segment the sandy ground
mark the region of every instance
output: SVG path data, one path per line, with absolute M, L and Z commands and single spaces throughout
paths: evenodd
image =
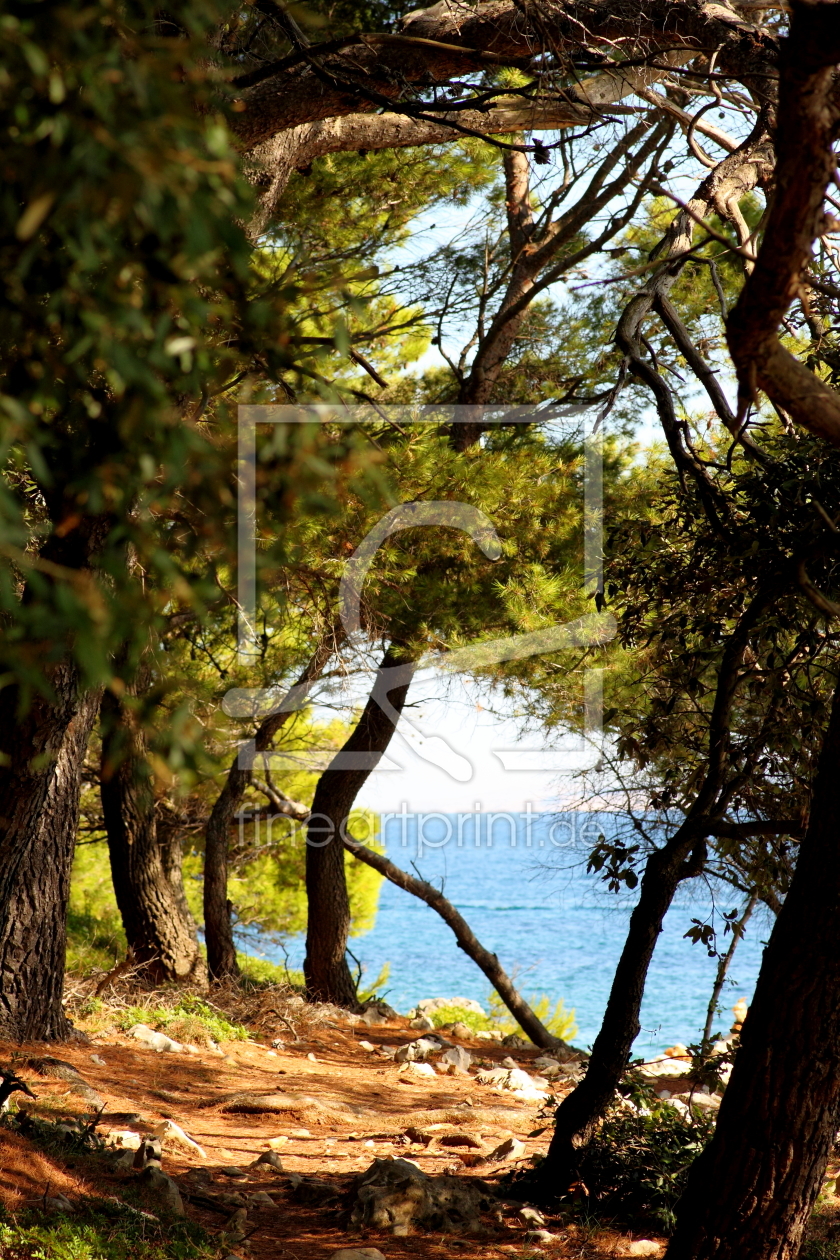
M 13 1065 L 38 1096 L 38 1101 L 20 1100 L 33 1114 L 52 1119 L 89 1114 L 91 1108 L 62 1081 L 42 1075 L 26 1063 L 32 1057 L 51 1055 L 73 1065 L 107 1103 L 99 1134 L 125 1129 L 147 1133 L 164 1118 L 175 1122 L 204 1150 L 204 1158 L 165 1139 L 162 1166 L 183 1188 L 188 1215 L 216 1234 L 224 1228 L 228 1216 L 208 1210 L 200 1201 L 205 1194 L 267 1192 L 276 1206 L 248 1207 L 250 1238 L 225 1250 L 255 1260 L 325 1260 L 341 1247 L 378 1247 L 389 1260 L 412 1257 L 500 1260 L 513 1256 L 599 1257 L 627 1255 L 633 1235 L 553 1219 L 547 1224 L 558 1240 L 541 1248 L 525 1242 L 525 1227 L 516 1219 L 514 1206 L 502 1204 L 487 1217 L 488 1231 L 480 1237 L 416 1235 L 400 1238 L 382 1232 L 352 1233 L 339 1206 L 303 1202 L 284 1174 L 292 1173 L 332 1184 L 340 1192 L 377 1157 L 406 1156 L 431 1175 L 446 1171 L 484 1179 L 491 1185 L 545 1149 L 549 1135 L 531 1136 L 543 1125 L 537 1103 L 519 1101 L 465 1075 L 415 1079 L 400 1066 L 360 1046 L 360 1041 L 395 1046 L 419 1036 L 402 1019 L 381 1027 L 324 1025 L 296 1042 L 279 1028 L 287 1043 L 276 1049 L 254 1042 L 224 1044 L 224 1056 L 205 1049 L 196 1054 L 158 1053 L 121 1034 L 94 1036 L 88 1046 L 0 1046 L 0 1063 Z M 13 1210 L 46 1194 L 118 1194 L 133 1175 L 107 1172 L 85 1160 L 60 1162 L 34 1149 L 22 1138 L 5 1131 L 0 1132 L 0 1197 Z M 476 1060 L 495 1067 L 509 1055 L 527 1071 L 539 1051 L 507 1048 L 480 1041 L 462 1041 Z M 459 1144 L 467 1136 L 489 1152 L 510 1136 L 524 1142 L 525 1154 L 517 1163 L 493 1161 L 467 1168 L 476 1151 Z M 265 1115 L 225 1111 L 240 1093 L 272 1095 L 279 1110 Z M 248 1166 L 268 1149 L 280 1155 L 284 1172 Z

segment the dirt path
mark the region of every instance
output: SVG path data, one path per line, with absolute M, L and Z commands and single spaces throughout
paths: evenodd
M 34 1116 L 54 1120 L 90 1114 L 90 1105 L 72 1092 L 70 1083 L 37 1072 L 32 1061 L 47 1054 L 72 1065 L 107 1105 L 100 1134 L 125 1130 L 147 1134 L 164 1119 L 175 1122 L 203 1149 L 205 1158 L 164 1138 L 162 1167 L 180 1184 L 189 1216 L 216 1233 L 227 1219 L 201 1203 L 209 1194 L 266 1192 L 276 1205 L 248 1206 L 250 1238 L 227 1251 L 256 1260 L 325 1260 L 341 1247 L 378 1247 L 389 1260 L 412 1257 L 500 1260 L 515 1256 L 597 1257 L 627 1255 L 631 1236 L 556 1220 L 547 1222 L 557 1241 L 539 1248 L 527 1242 L 514 1205 L 500 1204 L 481 1237 L 351 1233 L 338 1207 L 318 1201 L 333 1187 L 341 1191 L 376 1158 L 409 1158 L 428 1174 L 452 1173 L 482 1178 L 492 1185 L 545 1150 L 548 1135 L 532 1136 L 542 1125 L 539 1103 L 524 1101 L 477 1082 L 474 1075 L 416 1076 L 410 1068 L 383 1057 L 377 1047 L 403 1045 L 420 1035 L 400 1020 L 375 1028 L 327 1023 L 276 1049 L 256 1042 L 227 1042 L 219 1052 L 157 1053 L 124 1034 L 99 1035 L 88 1046 L 0 1046 L 0 1063 L 12 1064 L 39 1097 L 20 1101 Z M 105 1172 L 46 1157 L 15 1134 L 0 1129 L 0 1196 L 12 1210 L 48 1192 L 76 1196 L 93 1193 L 118 1194 L 132 1173 Z M 539 1052 L 462 1039 L 478 1065 L 497 1066 L 510 1055 L 528 1072 Z M 485 1160 L 508 1137 L 523 1143 L 516 1160 Z M 248 1166 L 270 1149 L 279 1154 L 284 1172 Z

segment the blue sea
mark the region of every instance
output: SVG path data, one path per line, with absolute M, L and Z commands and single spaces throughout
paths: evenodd
M 484 946 L 494 951 L 525 995 L 545 995 L 574 1009 L 578 1030 L 573 1042 L 588 1048 L 598 1031 L 636 893 L 610 893 L 596 874 L 586 873 L 586 853 L 603 827 L 603 816 L 575 813 L 559 815 L 431 815 L 385 816 L 384 839 L 389 858 L 442 887 Z M 388 963 L 387 1002 L 403 1013 L 426 997 L 467 996 L 486 1004 L 490 985 L 472 961 L 457 947 L 452 932 L 432 909 L 385 880 L 373 929 L 350 940 L 351 949 L 363 967 L 363 981 L 371 983 Z M 719 931 L 718 948 L 725 951 L 731 938 L 723 935 L 722 913 L 738 908 L 743 898 L 734 890 L 699 879 L 682 888 L 667 917 L 649 973 L 635 1053 L 646 1056 L 673 1044 L 697 1042 L 702 1030 L 717 963 L 702 944 L 694 944 L 684 936 L 694 920 L 711 921 Z M 735 953 L 714 1031 L 727 1031 L 732 1022 L 731 1007 L 743 996 L 749 1003 L 771 925 L 767 914 L 756 911 Z M 290 967 L 302 968 L 305 945 L 303 936 L 284 941 Z M 283 950 L 263 938 L 245 947 L 275 961 L 283 961 Z

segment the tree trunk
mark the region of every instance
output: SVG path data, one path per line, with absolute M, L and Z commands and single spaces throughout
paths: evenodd
M 840 920 L 840 689 L 838 685 L 815 780 L 811 817 L 788 894 L 772 932 L 711 1145 L 695 1164 L 679 1209 L 677 1230 L 666 1254 L 673 1260 L 745 1260 L 792 1260 L 799 1252 L 804 1231 L 818 1193 L 840 1117 L 840 956 L 837 949 L 837 925 Z
M 244 794 L 251 782 L 253 756 L 269 748 L 274 737 L 295 710 L 278 707 L 262 721 L 251 743 L 240 750 L 230 767 L 224 786 L 213 807 L 205 834 L 204 902 L 205 932 L 208 968 L 211 979 L 239 976 L 231 917 L 232 906 L 227 897 L 229 832 Z M 320 676 L 341 641 L 334 627 L 321 641 L 301 674 L 284 699 L 293 691 L 302 697 Z
M 712 1032 L 717 1015 L 717 1008 L 721 993 L 738 944 L 743 935 L 758 900 L 758 892 L 754 890 L 749 897 L 739 921 L 733 925 L 731 942 L 726 952 L 720 959 L 707 1011 L 707 1016 L 702 1039 L 703 1050 L 706 1054 L 711 1046 Z
M 392 646 L 384 654 L 375 684 L 356 727 L 329 768 L 323 772 L 316 788 L 307 832 L 306 875 L 308 922 L 304 971 L 308 999 L 331 1002 L 350 1009 L 358 1008 L 356 989 L 345 957 L 350 925 L 350 910 L 345 876 L 343 843 L 347 820 L 360 789 L 387 749 L 405 702 L 415 665 L 400 658 L 398 649 Z
M 195 924 L 183 901 L 183 885 L 179 890 L 168 878 L 158 840 L 153 786 L 146 758 L 146 741 L 130 710 L 108 690 L 102 700 L 102 748 L 100 790 L 114 888 L 131 956 L 153 983 L 199 981 L 207 979 L 198 943 Z
M 595 1041 L 585 1076 L 562 1101 L 556 1112 L 555 1128 L 546 1158 L 539 1168 L 539 1184 L 551 1195 L 561 1193 L 575 1176 L 576 1149 L 585 1141 L 613 1098 L 628 1065 L 633 1044 L 640 1031 L 639 1017 L 647 974 L 662 924 L 680 881 L 702 870 L 705 848 L 690 824 L 684 824 L 668 843 L 647 859 L 639 900 L 631 916 L 627 936 L 615 974 L 601 1027 Z M 693 847 L 695 851 L 692 862 L 685 861 Z
M 565 1043 L 551 1034 L 519 992 L 499 962 L 498 957 L 482 946 L 464 919 L 442 892 L 427 882 L 412 876 L 384 856 L 369 849 L 364 845 L 348 837 L 343 840 L 344 846 L 353 856 L 376 870 L 394 884 L 422 900 L 439 914 L 455 934 L 457 944 L 480 968 L 520 1026 L 533 1043 L 540 1048 L 556 1050 L 564 1047 Z
M 92 726 L 99 708 L 99 693 L 81 693 L 76 665 L 65 661 L 50 673 L 54 702 L 36 696 L 22 718 L 16 710 L 21 698 L 16 688 L 9 687 L 0 692 L 0 739 L 7 762 L 0 769 L 0 1037 L 12 1041 L 66 1039 L 73 1032 L 62 1007 L 66 943 L 66 914 L 78 818 L 82 766 Z

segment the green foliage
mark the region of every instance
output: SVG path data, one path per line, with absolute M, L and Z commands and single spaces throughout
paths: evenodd
M 166 1220 L 165 1224 L 114 1200 L 91 1199 L 78 1204 L 74 1216 L 45 1217 L 37 1211 L 30 1210 L 14 1218 L 0 1215 L 0 1250 L 5 1260 L 211 1260 L 219 1255 L 218 1249 L 204 1230 L 191 1222 Z
M 391 964 L 387 961 L 381 969 L 378 975 L 374 981 L 368 985 L 357 988 L 357 992 L 358 1000 L 363 1003 L 367 1001 L 383 997 L 382 991 L 389 978 L 391 969 Z
M 238 952 L 237 959 L 242 975 L 246 982 L 257 987 L 263 986 L 286 985 L 303 992 L 305 984 L 303 972 L 285 968 L 266 959 Z
M 430 1018 L 437 1029 L 460 1021 L 473 1031 L 489 1031 L 495 1026 L 489 1017 L 470 1009 L 454 1005 L 442 1007 L 431 1013 Z
M 231 1023 L 222 1013 L 201 997 L 191 994 L 183 994 L 172 1007 L 131 1006 L 120 1012 L 118 1026 L 125 1031 L 137 1023 L 142 1023 L 176 1037 L 180 1033 L 185 1039 L 194 1040 L 198 1039 L 218 1041 L 245 1040 L 249 1038 L 248 1030 L 242 1025 Z
M 531 994 L 526 999 L 534 1012 L 549 1032 L 561 1040 L 568 1041 L 576 1035 L 578 1030 L 574 1009 L 567 1011 L 561 998 L 552 1009 L 550 996 Z M 502 1000 L 495 991 L 491 991 L 488 1000 L 492 1024 L 507 1035 L 514 1033 L 526 1038 L 527 1035 L 510 1015 Z
M 666 1102 L 651 1098 L 647 1107 L 638 1108 L 625 1101 L 612 1109 L 588 1144 L 581 1149 L 578 1167 L 580 1179 L 586 1186 L 591 1197 L 588 1206 L 600 1215 L 621 1220 L 639 1227 L 646 1223 L 667 1231 L 673 1227 L 675 1206 L 684 1189 L 690 1166 L 709 1140 L 714 1129 L 714 1119 L 696 1111 L 689 1120 Z
M 465 1008 L 454 1006 L 441 1007 L 430 1016 L 436 1028 L 460 1021 L 474 1031 L 499 1031 L 506 1035 L 516 1034 L 527 1039 L 527 1035 L 511 1016 L 496 990 L 491 990 L 488 999 L 489 1014 L 484 1014 Z M 527 999 L 534 1012 L 552 1034 L 563 1040 L 569 1040 L 577 1034 L 577 1028 L 574 1010 L 567 1011 L 562 1000 L 558 1001 L 552 1010 L 551 999 L 546 995 L 530 995 Z

